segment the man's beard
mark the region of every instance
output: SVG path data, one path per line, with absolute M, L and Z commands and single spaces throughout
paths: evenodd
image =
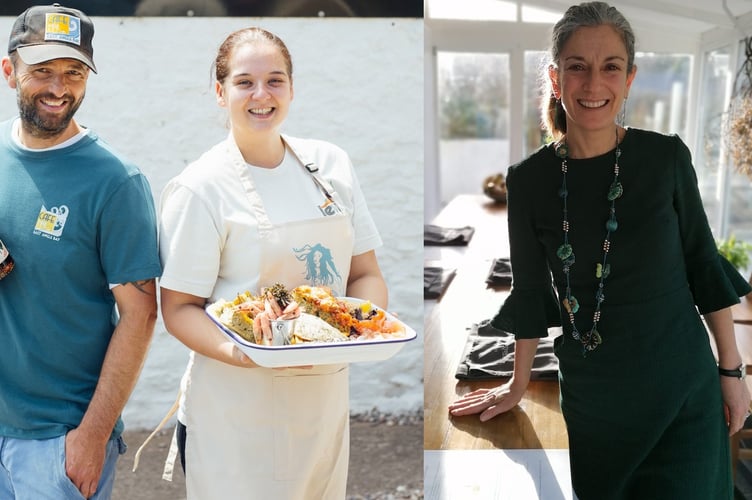
M 55 137 L 62 133 L 68 126 L 73 117 L 83 101 L 84 95 L 78 100 L 74 100 L 72 96 L 68 95 L 63 97 L 71 102 L 68 112 L 62 115 L 58 115 L 47 117 L 43 117 L 37 109 L 35 101 L 39 98 L 49 97 L 51 99 L 58 99 L 54 96 L 49 94 L 31 98 L 23 96 L 20 91 L 17 94 L 17 99 L 20 116 L 24 130 L 36 138 L 47 139 Z

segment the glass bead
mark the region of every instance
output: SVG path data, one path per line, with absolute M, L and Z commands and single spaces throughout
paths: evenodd
M 571 315 L 577 313 L 579 309 L 579 305 L 578 301 L 575 297 L 570 295 L 568 298 L 564 298 L 562 302 L 566 311 Z
M 605 267 L 602 263 L 597 263 L 596 266 L 596 271 L 595 275 L 597 279 L 603 278 L 607 278 L 610 273 L 610 264 L 605 264 Z M 602 289 L 602 285 L 599 285 L 599 288 Z
M 584 348 L 590 351 L 594 350 L 598 345 L 602 343 L 601 337 L 598 331 L 594 327 L 592 330 L 582 337 L 582 341 Z
M 623 188 L 620 182 L 616 181 L 610 186 L 607 197 L 609 201 L 613 201 L 617 199 L 622 196 L 623 192 Z
M 564 260 L 571 256 L 573 253 L 571 245 L 567 243 L 563 244 L 557 249 L 556 253 L 558 257 L 562 260 Z
M 593 328 L 594 329 L 590 332 L 593 340 L 596 344 L 597 345 L 602 343 L 602 339 L 600 334 L 597 329 Z
M 614 218 L 610 218 L 606 223 L 606 227 L 607 231 L 612 232 L 616 231 L 618 227 L 618 224 L 616 219 Z

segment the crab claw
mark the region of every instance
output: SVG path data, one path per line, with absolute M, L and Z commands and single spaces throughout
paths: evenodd
M 277 318 L 283 320 L 287 320 L 296 318 L 300 316 L 300 307 L 298 303 L 294 301 L 289 303 L 287 307 L 283 310 L 281 315 Z
M 273 319 L 281 315 L 283 312 L 281 307 L 270 291 L 266 292 L 265 308 L 267 303 L 271 309 L 274 313 Z

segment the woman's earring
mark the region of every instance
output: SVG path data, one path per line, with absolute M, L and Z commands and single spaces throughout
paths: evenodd
M 617 123 L 620 127 L 624 127 L 625 125 L 626 117 L 627 97 L 625 97 L 623 103 L 622 107 L 618 115 L 617 119 Z

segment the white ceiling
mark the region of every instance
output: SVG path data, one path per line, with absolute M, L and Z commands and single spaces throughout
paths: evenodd
M 615 0 L 608 2 L 619 9 L 630 21 L 636 30 L 661 30 L 666 34 L 677 32 L 687 35 L 700 36 L 715 29 L 727 30 L 732 29 L 740 29 L 740 24 L 749 26 L 748 20 L 752 17 L 752 0 Z M 518 3 L 555 13 L 561 14 L 572 4 L 579 3 L 578 0 L 523 0 Z M 432 10 L 439 12 L 439 4 L 444 3 L 446 0 L 426 0 L 426 17 L 429 21 L 432 17 Z M 496 0 L 463 0 L 462 5 L 466 7 L 472 4 L 483 5 L 487 8 L 493 5 Z M 447 0 L 451 3 L 457 0 Z

